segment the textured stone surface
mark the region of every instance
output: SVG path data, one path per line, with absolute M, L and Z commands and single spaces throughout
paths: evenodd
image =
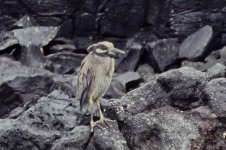
M 203 103 L 201 90 L 206 82 L 208 81 L 209 77 L 204 73 L 195 69 L 187 67 L 182 67 L 182 68 L 171 70 L 164 73 L 158 76 L 157 81 L 162 87 L 169 95 L 172 107 L 173 106 L 178 107 L 183 110 L 185 110 L 194 107 Z
M 198 58 L 203 56 L 207 50 L 207 47 L 209 43 L 212 38 L 213 34 L 213 30 L 211 26 L 204 26 L 196 32 L 186 38 L 182 43 L 179 48 L 179 57 L 182 58 L 186 58 L 190 60 L 193 60 L 198 59 Z
M 15 36 L 18 40 L 20 45 L 27 46 L 33 45 L 38 46 L 44 46 L 48 44 L 56 35 L 58 30 L 58 27 L 54 27 L 55 26 L 51 27 L 28 27 L 23 29 L 19 29 L 13 30 L 13 32 Z
M 102 104 L 105 109 L 106 109 L 106 113 L 110 116 L 116 118 L 121 121 L 125 120 L 128 117 L 135 114 L 140 113 L 153 108 L 157 108 L 166 105 L 169 101 L 166 93 L 156 81 L 151 81 L 141 87 L 129 92 L 120 99 L 113 99 L 108 101 L 110 102 L 106 102 L 106 100 L 103 100 Z
M 125 56 L 122 56 L 123 58 L 120 62 L 117 67 L 117 72 L 136 71 L 135 70 L 136 66 L 137 68 L 138 61 L 139 61 L 143 51 L 142 52 L 142 47 L 141 43 L 135 42 L 135 39 L 131 39 L 127 41 L 125 49 L 126 53 Z
M 214 79 L 207 83 L 207 85 L 205 87 L 204 92 L 208 101 L 209 104 L 215 114 L 219 117 L 226 118 L 226 102 L 225 98 L 226 90 L 226 79 L 224 78 L 217 78 L 219 79 Z
M 70 52 L 59 52 L 61 53 L 51 54 L 46 57 L 46 59 L 50 62 L 45 64 L 46 69 L 51 71 L 52 72 L 60 74 L 72 73 L 76 72 L 74 71 L 79 67 L 82 60 L 85 56 L 82 54 L 77 54 Z
M 161 40 L 155 41 L 151 43 L 148 43 L 146 47 L 146 48 L 148 52 L 149 58 L 148 56 L 149 62 L 149 64 L 156 67 L 159 71 L 163 71 L 165 70 L 167 66 L 171 65 L 177 59 L 178 55 L 178 50 L 179 44 L 177 39 L 165 39 Z
M 143 64 L 145 65 L 140 65 L 137 70 L 137 71 L 141 76 L 141 77 L 144 81 L 145 82 L 151 81 L 151 80 L 156 78 L 156 76 L 152 67 L 147 64 Z
M 200 0 L 172 0 L 168 1 L 163 0 L 72 0 L 3 0 L 0 3 L 0 98 L 1 102 L 0 110 L 1 114 L 0 125 L 0 149 L 8 150 L 22 149 L 26 150 L 41 149 L 69 149 L 78 150 L 135 149 L 142 150 L 195 149 L 220 150 L 225 149 L 226 143 L 222 136 L 226 131 L 224 95 L 225 88 L 224 81 L 223 65 L 226 65 L 225 48 L 226 38 L 225 29 L 226 25 L 225 0 L 204 1 Z M 109 90 L 114 92 L 109 93 L 101 103 L 104 115 L 117 121 L 103 126 L 103 131 L 95 126 L 94 133 L 90 133 L 90 115 L 80 115 L 78 100 L 76 102 L 77 72 L 81 60 L 87 53 L 86 49 L 89 45 L 103 40 L 112 41 L 116 47 L 125 51 L 126 55 L 119 55 L 116 61 L 116 72 Z M 99 119 L 99 114 L 95 113 L 94 121 Z M 150 43 L 154 43 L 152 48 L 145 49 Z M 182 66 L 190 66 L 197 69 L 186 68 Z M 142 78 L 144 82 L 137 81 L 138 78 Z M 178 59 L 178 41 L 180 48 Z M 133 73 L 123 76 L 128 71 Z
M 4 50 L 13 46 L 19 43 L 18 42 L 18 41 L 16 37 L 12 35 L 14 34 L 11 32 L 5 32 L 1 34 L 0 35 L 0 51 Z
M 191 119 L 185 117 L 183 113 L 175 110 L 171 108 L 166 108 L 162 108 L 148 113 L 141 113 L 133 116 L 129 118 L 125 121 L 125 125 L 123 126 L 122 130 L 128 142 L 129 147 L 134 150 L 143 150 L 147 149 L 154 150 L 165 150 L 169 149 L 174 150 L 179 150 L 177 149 L 185 150 L 190 149 L 192 140 L 196 140 L 200 138 L 198 127 Z
M 226 67 L 222 64 L 218 63 L 216 64 L 207 70 L 208 75 L 209 73 L 210 78 L 214 78 L 225 77 L 226 69 Z

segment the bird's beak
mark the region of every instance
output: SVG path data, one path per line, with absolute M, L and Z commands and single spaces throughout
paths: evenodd
M 110 51 L 117 53 L 125 54 L 125 52 L 119 49 L 115 48 L 114 48 Z

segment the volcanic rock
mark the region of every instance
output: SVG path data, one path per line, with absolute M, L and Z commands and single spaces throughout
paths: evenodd
M 187 67 L 181 67 L 183 68 L 175 69 L 166 72 L 159 75 L 157 81 L 162 87 L 169 95 L 171 103 L 172 106 L 177 107 L 183 110 L 186 110 L 200 105 L 203 103 L 201 90 L 206 82 L 207 82 L 209 78 L 208 75 L 200 71 Z
M 132 150 L 139 149 L 161 150 L 164 149 L 175 149 L 185 150 L 190 149 L 192 139 L 193 140 L 197 140 L 201 137 L 199 131 L 199 127 L 194 123 L 192 119 L 187 118 L 182 112 L 176 110 L 169 107 L 165 107 L 158 109 L 154 110 L 148 113 L 140 113 L 129 118 L 125 120 L 125 125 L 121 128 L 125 136 L 129 146 Z
M 213 78 L 211 79 L 216 78 L 225 77 L 226 71 L 226 66 L 222 65 L 224 64 L 218 63 L 216 64 L 207 70 L 208 75 L 209 73 L 210 78 Z
M 219 79 L 214 79 L 208 82 L 205 87 L 204 89 L 204 93 L 206 97 L 210 107 L 217 116 L 221 118 L 226 118 L 226 95 L 226 79 L 224 78 L 217 78 Z
M 206 53 L 207 49 L 207 47 L 209 43 L 212 38 L 213 34 L 213 30 L 212 27 L 207 25 L 203 27 L 196 32 L 186 38 L 181 44 L 179 48 L 179 57 L 182 58 L 186 58 L 190 60 L 195 60 L 201 57 Z
M 163 39 L 161 40 L 155 41 L 147 44 L 146 49 L 148 53 L 149 64 L 155 67 L 160 71 L 164 71 L 166 68 L 166 67 L 170 65 L 177 59 L 178 55 L 178 48 L 179 44 L 177 39 Z

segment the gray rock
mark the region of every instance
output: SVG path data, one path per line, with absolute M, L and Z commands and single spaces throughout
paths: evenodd
M 114 150 L 129 150 L 128 146 L 127 148 L 127 143 L 123 135 L 119 130 L 118 128 L 118 124 L 116 122 L 109 124 L 109 126 L 108 128 L 105 124 L 105 128 L 104 126 L 102 131 L 99 127 L 95 128 L 93 138 L 91 143 L 90 144 L 87 149 L 90 150 L 94 149 L 93 148 L 93 147 L 98 150 L 107 150 L 105 149 Z M 91 145 L 93 145 L 92 147 L 91 149 Z
M 12 24 L 14 24 L 17 20 L 17 19 L 9 15 L 3 15 L 3 13 L 0 17 L 0 33 L 4 33 L 4 32 L 8 31 L 8 30 Z
M 119 81 L 113 78 L 111 83 L 109 87 L 106 92 L 104 97 L 107 98 L 119 98 L 124 95 L 125 95 L 126 91 L 126 86 L 124 85 Z
M 88 53 L 87 50 L 87 49 L 90 45 L 94 44 L 92 37 L 81 37 L 75 36 L 73 41 L 76 48 L 76 51 L 74 52 L 79 53 L 79 52 L 82 53 L 80 52 L 84 53 Z
M 38 26 L 38 24 L 36 20 L 32 17 L 28 15 L 24 15 L 24 16 L 10 27 L 11 31 L 13 29 L 26 28 L 27 27 Z
M 206 26 L 203 27 L 196 32 L 186 38 L 181 44 L 179 48 L 179 57 L 182 58 L 186 58 L 190 60 L 195 60 L 203 56 L 207 50 L 207 47 L 209 43 L 212 38 L 213 34 L 213 30 L 211 26 L 206 25 Z
M 146 6 L 146 20 L 147 23 L 153 25 L 157 24 L 157 23 L 159 19 L 159 15 L 161 14 L 162 8 L 163 6 L 162 1 L 154 0 L 152 1 L 147 1 Z
M 169 103 L 169 101 L 167 95 L 163 89 L 161 88 L 160 84 L 155 81 L 151 81 L 141 87 L 136 89 L 129 92 L 120 99 L 114 99 L 108 100 L 108 102 L 105 100 L 102 101 L 102 105 L 106 111 L 107 115 L 114 119 L 116 119 L 120 121 L 124 120 L 130 116 L 155 108 L 158 108 L 165 105 Z
M 183 110 L 186 110 L 200 105 L 203 104 L 201 88 L 202 89 L 204 85 L 208 80 L 210 78 L 204 73 L 195 69 L 187 67 L 181 67 L 183 68 L 175 69 L 166 72 L 159 75 L 157 81 L 162 87 L 169 95 L 171 103 L 171 105 L 179 108 Z
M 39 68 L 43 67 L 43 64 L 47 61 L 45 57 L 43 55 L 42 51 L 43 51 L 41 47 L 33 45 L 29 45 L 31 46 L 21 46 L 20 49 L 19 55 L 21 56 L 17 59 L 21 62 L 22 65 L 32 67 Z
M 137 70 L 137 72 L 140 74 L 141 78 L 145 81 L 143 82 L 147 82 L 155 79 L 156 77 L 155 72 L 154 74 L 154 69 L 150 66 L 147 64 L 143 64 L 145 65 L 140 65 Z
M 62 74 L 70 73 L 74 73 L 76 69 L 80 66 L 82 59 L 86 56 L 83 54 L 77 54 L 70 52 L 63 52 L 59 53 L 53 54 L 46 56 L 46 58 L 49 62 L 45 64 L 46 69 L 51 71 L 55 73 Z
M 226 64 L 226 46 L 224 47 L 220 50 L 220 57 L 221 61 L 225 66 Z M 219 57 L 218 56 L 218 58 L 219 58 Z
M 16 37 L 14 36 L 12 32 L 7 32 L 0 34 L 0 51 L 4 50 L 13 46 L 18 45 L 18 41 Z
M 15 36 L 18 40 L 20 45 L 24 46 L 28 46 L 27 47 L 32 45 L 36 46 L 40 46 L 41 47 L 46 45 L 56 36 L 58 29 L 58 27 L 50 27 L 52 26 L 47 27 L 41 26 L 43 27 L 28 27 L 26 28 L 13 30 L 13 32 Z
M 100 33 L 103 35 L 109 35 L 119 37 L 127 36 L 134 32 L 138 30 L 138 28 L 142 26 L 144 21 L 143 22 L 143 18 L 145 11 L 143 8 L 144 4 L 145 6 L 145 2 L 144 0 L 136 1 L 133 2 L 128 0 L 120 1 L 122 0 L 118 0 L 114 1 L 107 1 L 105 5 L 102 7 L 103 13 L 99 20 Z M 115 7 L 115 4 L 117 4 L 117 7 Z
M 182 61 L 181 66 L 184 67 L 190 67 L 200 71 L 205 71 L 207 68 L 204 67 L 204 63 L 202 62 L 196 62 L 187 60 L 183 60 L 185 61 Z
M 125 73 L 116 75 L 118 76 L 113 77 L 113 79 L 110 86 L 105 95 L 105 97 L 112 98 L 119 98 L 125 94 L 127 92 L 133 89 L 134 89 L 139 86 L 140 80 L 141 79 L 139 74 L 136 72 L 127 72 Z
M 200 106 L 202 107 L 195 108 L 191 110 L 191 111 L 193 115 L 198 114 L 201 118 L 206 119 L 216 119 L 217 117 L 208 106 Z
M 159 71 L 163 71 L 177 59 L 178 55 L 178 50 L 179 44 L 177 39 L 164 39 L 156 41 L 147 44 L 146 49 L 148 53 L 149 56 L 148 57 L 149 61 L 148 59 L 149 64 L 156 67 Z
M 42 98 L 38 100 L 37 104 L 36 104 L 23 113 L 17 120 L 22 123 L 26 124 L 35 129 L 40 130 L 48 131 L 53 130 L 51 131 L 67 132 L 71 131 L 75 126 L 79 125 L 79 115 L 81 116 L 79 109 L 79 102 L 75 101 L 74 99 L 70 99 L 68 96 L 63 93 L 59 91 L 54 91 L 51 93 L 46 97 L 42 97 Z M 74 106 L 70 106 L 73 101 Z
M 6 117 L 10 115 L 12 111 L 18 107 L 23 107 L 24 109 L 28 108 L 36 103 L 39 98 L 48 94 L 55 88 L 57 88 L 70 95 L 74 95 L 77 82 L 76 76 L 68 75 L 64 75 L 64 76 L 51 73 L 47 71 L 40 68 L 31 68 L 23 66 L 17 61 L 13 61 L 8 58 L 0 57 L 0 77 L 1 75 L 0 82 L 0 93 L 2 93 L 1 100 L 1 117 L 5 116 Z
M 89 141 L 90 131 L 89 127 L 85 126 L 77 126 L 69 133 L 65 135 L 61 138 L 55 141 L 53 144 L 52 150 L 61 150 L 65 149 L 76 150 L 82 150 L 86 149 L 87 146 L 86 146 Z
M 51 47 L 50 46 L 50 50 L 51 52 L 49 53 L 54 53 L 58 52 L 71 51 L 71 52 L 77 49 L 76 48 L 73 44 L 68 44 L 70 43 L 66 44 L 57 44 Z
M 222 56 L 221 51 L 222 49 L 218 50 L 212 52 L 205 58 L 205 62 L 211 62 L 216 63 L 216 61 L 222 57 L 221 54 Z
M 139 43 L 143 46 L 144 46 L 148 43 L 150 42 L 157 41 L 158 39 L 158 38 L 154 33 L 153 31 L 144 29 L 140 29 L 142 30 L 140 31 L 133 36 L 133 42 Z
M 140 79 L 140 75 L 136 72 L 127 72 L 122 74 L 121 74 L 116 77 L 115 76 L 115 80 L 117 80 L 122 83 L 123 86 L 126 87 L 126 85 L 133 81 L 136 81 Z
M 131 117 L 126 120 L 122 130 L 128 143 L 129 147 L 133 150 L 147 150 L 145 149 L 154 150 L 186 150 L 190 149 L 192 144 L 192 140 L 198 140 L 201 136 L 199 132 L 199 126 L 193 122 L 193 120 L 188 118 L 181 112 L 176 110 L 169 107 L 164 107 L 159 109 L 156 109 L 148 113 L 140 113 Z
M 226 118 L 226 85 L 226 79 L 224 78 L 217 78 L 219 79 L 214 79 L 208 82 L 205 87 L 204 89 L 204 93 L 208 102 L 210 107 L 217 116 L 222 118 Z
M 135 42 L 134 43 L 134 39 L 131 39 L 127 41 L 125 49 L 126 53 L 125 56 L 122 56 L 123 58 L 117 66 L 117 70 L 115 71 L 119 72 L 134 71 L 137 66 L 138 62 L 140 59 L 141 55 L 143 51 L 142 52 L 142 47 L 141 43 Z
M 93 14 L 86 12 L 87 13 L 83 13 L 80 15 L 75 17 L 74 22 L 74 24 L 73 24 L 76 28 L 75 27 L 73 31 L 75 36 L 89 36 L 89 35 L 97 33 L 98 29 L 97 31 L 98 25 L 97 18 L 97 14 Z
M 207 72 L 209 75 L 211 79 L 223 77 L 225 77 L 226 71 L 226 66 L 222 65 L 224 64 L 218 63 L 216 64 L 207 70 Z
M 1 149 L 5 149 L 9 150 L 18 149 L 28 150 L 35 149 L 33 150 L 44 149 L 50 149 L 53 141 L 60 136 L 58 133 L 49 131 L 35 130 L 32 128 L 24 124 L 21 124 L 15 121 L 16 120 L 0 119 L 0 145 Z
M 13 80 L 4 83 L 0 85 L 0 94 L 2 95 L 0 99 L 0 105 L 1 109 L 0 114 L 0 118 L 5 118 L 9 116 L 10 112 L 11 111 L 17 107 L 25 107 L 23 106 L 30 107 L 28 105 L 31 105 L 35 103 L 41 97 L 46 95 L 53 90 L 54 82 L 52 78 L 51 77 L 41 76 L 36 76 L 32 77 L 17 77 Z

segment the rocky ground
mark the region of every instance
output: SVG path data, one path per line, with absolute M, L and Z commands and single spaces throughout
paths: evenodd
M 32 0 L 1 0 L 0 5 L 0 149 L 5 150 L 108 150 L 226 150 L 226 137 L 222 137 L 226 130 L 226 46 L 226 21 L 226 0 L 209 1 L 195 0 L 99 0 L 95 1 L 89 0 Z M 105 115 L 115 121 L 107 126 L 103 126 L 103 130 L 95 128 L 94 133 L 90 133 L 89 122 L 89 115 L 81 114 L 75 93 L 77 86 L 77 75 L 80 63 L 87 53 L 86 49 L 89 45 L 102 40 L 112 41 L 116 47 L 125 50 L 126 55 L 117 57 L 116 70 L 110 87 L 101 103 Z M 95 118 L 98 119 L 98 113 Z

